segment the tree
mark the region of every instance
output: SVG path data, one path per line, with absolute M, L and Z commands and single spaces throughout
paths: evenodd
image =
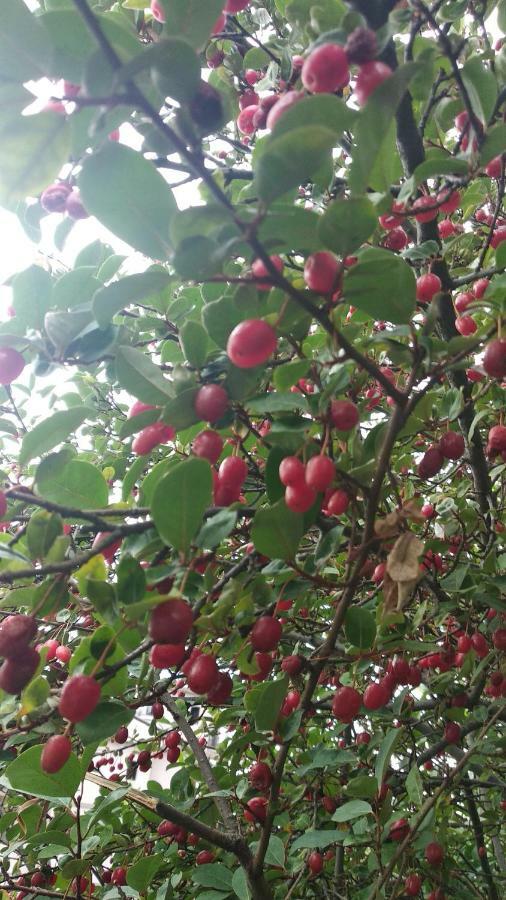
M 149 11 L 142 0 L 10 0 L 2 10 L 0 201 L 43 246 L 47 258 L 12 277 L 12 317 L 0 327 L 2 471 L 0 565 L 1 603 L 2 888 L 9 896 L 195 898 L 202 900 L 298 898 L 501 897 L 506 889 L 506 863 L 499 838 L 506 808 L 504 498 L 506 427 L 502 421 L 505 342 L 500 333 L 506 293 L 505 145 L 505 50 L 493 34 L 506 23 L 505 0 L 445 3 L 323 0 L 153 0 Z M 38 87 L 50 84 L 51 98 L 42 111 L 24 113 Z M 161 774 L 140 791 L 135 777 L 162 758 Z M 69 266 L 64 243 L 74 230 L 83 247 Z M 85 245 L 95 220 L 112 234 Z

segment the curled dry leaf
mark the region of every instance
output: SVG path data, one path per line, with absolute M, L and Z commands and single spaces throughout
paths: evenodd
M 409 600 L 410 596 L 420 577 L 419 558 L 423 552 L 424 548 L 423 542 L 410 532 L 404 532 L 396 541 L 387 559 L 387 571 L 388 581 L 386 587 L 384 583 L 385 605 L 391 612 L 394 608 L 398 611 L 402 610 Z M 396 600 L 394 605 L 395 593 Z
M 394 510 L 384 517 L 375 521 L 375 532 L 378 537 L 383 540 L 388 539 L 396 535 L 399 531 L 402 524 L 408 520 L 419 522 L 423 522 L 424 520 L 419 502 L 414 499 L 410 499 L 399 509 Z

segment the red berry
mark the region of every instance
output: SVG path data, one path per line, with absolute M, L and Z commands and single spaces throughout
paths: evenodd
M 266 791 L 270 786 L 272 782 L 272 772 L 270 768 L 266 763 L 261 762 L 257 762 L 251 766 L 248 775 L 248 779 L 252 787 L 257 790 Z
M 170 668 L 179 668 L 185 656 L 185 647 L 183 643 L 179 644 L 154 644 L 150 651 L 150 664 L 155 668 L 161 669 Z
M 472 648 L 472 643 L 471 638 L 466 634 L 462 634 L 458 639 L 457 644 L 457 648 L 459 652 L 465 654 L 469 652 Z
M 335 475 L 335 466 L 333 461 L 328 457 L 324 455 L 319 455 L 311 458 L 308 462 L 305 469 L 305 480 L 307 485 L 315 491 L 320 492 L 324 492 L 330 485 L 334 479 Z
M 432 518 L 435 514 L 435 508 L 432 503 L 427 503 L 422 506 L 421 511 L 422 515 L 426 518 Z
M 435 842 L 431 842 L 426 846 L 425 853 L 425 858 L 429 865 L 433 866 L 437 866 L 441 864 L 444 857 L 444 849 L 441 844 Z
M 157 408 L 155 406 L 143 403 L 142 401 L 136 400 L 130 408 L 127 415 L 129 419 L 146 411 L 150 410 L 154 410 Z
M 418 476 L 423 479 L 432 477 L 439 473 L 444 464 L 444 459 L 443 455 L 438 447 L 430 447 L 425 453 L 418 466 Z
M 339 688 L 334 695 L 332 702 L 332 710 L 334 714 L 341 722 L 350 723 L 357 715 L 360 709 L 362 701 L 360 693 L 353 688 L 345 686 Z
M 169 748 L 166 755 L 167 761 L 172 764 L 176 763 L 178 761 L 180 754 L 180 748 Z
M 257 285 L 257 289 L 263 291 L 270 291 L 272 284 L 272 276 L 264 263 L 260 258 L 253 261 L 251 268 L 252 276 L 256 279 L 266 279 Z M 281 274 L 284 268 L 284 264 L 282 258 L 276 255 L 269 258 L 277 271 Z
M 447 189 L 439 192 L 436 198 L 439 203 L 439 207 L 440 211 L 446 214 L 452 214 L 460 206 L 461 198 L 460 192 L 457 190 L 452 191 L 449 195 Z
M 202 385 L 195 398 L 194 405 L 195 411 L 199 418 L 212 423 L 216 422 L 223 417 L 228 407 L 229 398 L 227 393 L 221 385 L 215 384 Z
M 291 655 L 284 658 L 281 662 L 281 670 L 293 677 L 297 676 L 301 671 L 303 666 L 303 662 L 302 658 L 296 655 Z
M 294 512 L 299 513 L 305 513 L 311 508 L 316 499 L 316 495 L 315 491 L 304 483 L 286 487 L 285 494 L 285 502 L 287 507 Z
M 483 367 L 486 373 L 491 377 L 501 380 L 506 378 L 506 339 L 499 338 L 492 341 L 487 345 L 483 358 Z
M 41 767 L 43 771 L 49 774 L 53 774 L 59 771 L 65 764 L 69 758 L 72 748 L 70 738 L 65 735 L 53 735 L 44 745 L 41 756 Z
M 221 455 L 223 448 L 223 440 L 217 432 L 210 429 L 206 429 L 197 434 L 192 443 L 192 450 L 193 454 L 201 458 L 207 459 L 211 465 L 215 464 Z
M 251 90 L 246 90 L 239 96 L 239 106 L 241 110 L 246 108 L 249 106 L 253 106 L 258 107 L 259 101 L 260 100 L 259 96 L 255 91 Z
M 279 478 L 283 485 L 288 486 L 297 486 L 305 483 L 305 466 L 296 456 L 288 456 L 283 459 L 279 467 Z
M 264 823 L 266 818 L 268 801 L 265 797 L 254 797 L 246 803 L 245 818 L 252 823 Z
M 254 133 L 256 127 L 255 125 L 254 118 L 258 110 L 258 106 L 248 106 L 241 110 L 236 121 L 238 129 L 242 134 L 251 135 Z
M 61 645 L 56 648 L 55 657 L 64 664 L 67 664 L 70 660 L 72 656 L 72 650 L 67 646 Z
M 126 742 L 128 738 L 128 728 L 125 726 L 120 726 L 115 735 L 114 739 L 116 743 L 122 744 Z
M 457 743 L 460 739 L 461 735 L 461 729 L 457 722 L 448 722 L 445 727 L 444 732 L 444 737 L 446 741 L 453 744 Z
M 344 50 L 339 44 L 327 43 L 319 46 L 310 53 L 303 63 L 301 74 L 301 79 L 305 88 L 312 93 L 333 93 L 348 83 L 349 77 L 349 66 L 347 56 Z
M 408 235 L 402 227 L 397 227 L 389 231 L 382 244 L 388 249 L 395 251 L 400 251 L 404 249 L 409 242 Z
M 415 897 L 419 894 L 422 884 L 422 880 L 419 874 L 411 874 L 405 879 L 404 886 L 404 890 L 407 895 L 411 897 Z
M 428 222 L 438 217 L 438 207 L 435 198 L 427 195 L 423 195 L 414 201 L 413 206 L 414 214 L 416 221 L 423 223 Z
M 247 464 L 241 457 L 231 456 L 223 460 L 219 468 L 218 474 L 220 484 L 232 488 L 240 488 L 246 479 L 248 472 Z
M 457 295 L 454 302 L 455 307 L 456 311 L 460 314 L 464 313 L 470 304 L 474 302 L 476 298 L 474 294 L 470 292 L 462 292 Z
M 359 106 L 364 106 L 370 96 L 379 85 L 388 79 L 392 75 L 392 71 L 390 67 L 384 63 L 378 60 L 373 60 L 360 66 L 354 90 L 356 100 Z
M 476 322 L 474 320 L 470 315 L 464 315 L 456 318 L 455 323 L 456 330 L 463 336 L 468 336 L 476 332 L 477 328 Z
M 191 608 L 185 600 L 177 598 L 166 601 L 155 607 L 151 612 L 149 624 L 149 634 L 153 641 L 164 644 L 182 644 L 187 640 L 193 625 L 193 613 Z
M 442 284 L 440 278 L 436 275 L 432 273 L 428 273 L 418 277 L 416 284 L 416 292 L 417 298 L 420 302 L 429 303 L 437 292 L 441 291 Z
M 254 659 L 259 669 L 259 672 L 253 675 L 249 676 L 252 681 L 262 682 L 271 671 L 273 664 L 272 656 L 266 652 L 256 652 L 254 655 Z
M 497 156 L 490 161 L 485 168 L 485 172 L 490 178 L 499 179 L 501 176 L 503 168 L 503 156 Z
M 476 298 L 481 299 L 486 292 L 490 284 L 490 280 L 486 278 L 482 278 L 477 280 L 474 284 L 473 288 L 473 292 Z
M 89 218 L 89 214 L 83 204 L 78 191 L 72 190 L 66 199 L 65 208 L 66 213 L 73 219 L 77 221 L 78 220 Z
M 64 685 L 62 690 L 58 709 L 61 716 L 69 721 L 73 723 L 81 722 L 92 713 L 100 700 L 101 690 L 99 683 L 92 676 L 82 675 L 74 675 L 67 680 Z
M 12 659 L 6 658 L 0 668 L 0 688 L 7 693 L 14 695 L 20 693 L 22 689 L 26 686 L 36 672 L 40 662 L 40 657 L 38 652 L 30 646 L 26 646 L 23 651 L 22 656 Z
M 304 279 L 306 284 L 309 289 L 322 294 L 329 294 L 337 289 L 341 269 L 341 265 L 335 256 L 331 253 L 327 251 L 320 251 L 309 256 L 306 261 L 304 268 Z
M 111 883 L 115 885 L 119 885 L 124 886 L 127 882 L 127 871 L 126 867 L 118 867 L 113 869 L 111 877 Z
M 201 850 L 196 856 L 195 861 L 197 865 L 209 864 L 213 862 L 215 858 L 215 856 L 213 852 L 209 850 Z
M 441 452 L 445 458 L 453 460 L 461 459 L 465 451 L 465 441 L 463 435 L 459 433 L 451 431 L 447 431 L 441 438 L 438 445 Z
M 196 694 L 204 694 L 212 689 L 218 677 L 219 673 L 215 657 L 207 654 L 202 654 L 193 662 L 187 675 L 187 680 L 189 688 Z
M 348 509 L 350 502 L 350 497 L 345 491 L 338 489 L 332 493 L 327 502 L 326 508 L 329 515 L 341 515 Z
M 260 319 L 249 319 L 238 324 L 230 334 L 227 344 L 227 353 L 232 363 L 239 368 L 253 368 L 266 362 L 275 351 L 277 346 L 277 340 L 276 333 L 271 325 Z
M 165 443 L 174 439 L 176 433 L 174 428 L 161 422 L 156 422 L 147 426 L 137 434 L 132 443 L 132 451 L 137 455 L 141 456 L 146 455 L 159 445 Z
M 164 712 L 165 712 L 163 704 L 160 702 L 155 702 L 151 708 L 151 713 L 154 719 L 159 719 L 163 718 Z
M 234 14 L 243 10 L 249 5 L 250 0 L 227 0 L 224 7 L 224 12 Z
M 306 94 L 302 91 L 291 90 L 282 95 L 271 95 L 261 101 L 260 106 L 259 117 L 265 117 L 264 124 L 257 127 L 266 127 L 272 130 L 280 119 L 288 109 L 300 101 Z M 270 107 L 266 106 L 266 101 L 269 101 Z M 255 125 L 257 120 L 255 117 Z
M 384 684 L 380 683 L 371 683 L 364 692 L 363 699 L 363 705 L 370 710 L 376 710 L 386 705 L 390 699 L 390 693 Z
M 438 223 L 438 233 L 442 240 L 445 240 L 457 233 L 457 228 L 451 220 L 447 218 L 445 218 Z
M 391 839 L 397 842 L 401 842 L 408 835 L 410 831 L 410 827 L 408 821 L 404 818 L 400 818 L 393 823 L 390 827 L 389 831 L 389 835 Z
M 355 404 L 351 401 L 345 400 L 332 401 L 330 409 L 330 418 L 334 427 L 341 431 L 348 431 L 354 428 L 359 423 L 359 411 Z
M 324 864 L 323 857 L 321 853 L 317 851 L 312 851 L 309 855 L 307 862 L 308 867 L 313 875 L 315 876 L 321 873 Z
M 67 198 L 72 189 L 68 183 L 62 182 L 57 182 L 47 187 L 43 192 L 40 198 L 41 205 L 45 211 L 49 213 L 60 212 L 64 212 Z
M 254 650 L 264 652 L 274 650 L 278 646 L 282 633 L 282 626 L 278 619 L 270 616 L 261 616 L 254 624 L 250 633 L 250 640 Z
M 495 648 L 500 651 L 506 651 L 506 628 L 499 628 L 494 631 L 492 637 L 492 642 Z
M 506 450 L 506 426 L 498 425 L 493 427 L 489 430 L 488 437 L 488 446 L 493 450 L 501 452 Z
M 0 384 L 4 385 L 8 385 L 17 379 L 22 372 L 25 366 L 24 358 L 20 352 L 10 347 L 0 347 Z
M 493 249 L 497 249 L 506 239 L 506 226 L 498 226 L 494 231 L 490 240 L 490 244 Z
M 0 625 L 0 657 L 9 658 L 14 658 L 23 655 L 28 645 L 37 633 L 37 624 L 34 617 L 22 614 L 15 614 L 5 618 Z
M 472 634 L 471 639 L 472 647 L 479 657 L 482 658 L 486 656 L 489 651 L 489 646 L 484 636 L 480 632 L 476 632 Z
M 207 692 L 207 699 L 210 704 L 216 706 L 224 704 L 229 698 L 232 692 L 233 686 L 233 682 L 231 676 L 226 672 L 219 672 L 215 685 Z

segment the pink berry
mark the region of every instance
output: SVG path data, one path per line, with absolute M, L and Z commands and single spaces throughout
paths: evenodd
M 257 289 L 263 291 L 270 291 L 272 284 L 272 276 L 264 263 L 260 258 L 253 261 L 251 268 L 252 276 L 256 279 L 263 279 L 263 281 L 257 284 Z M 284 266 L 283 260 L 277 255 L 269 257 L 271 262 L 280 274 L 283 272 Z
M 328 457 L 324 455 L 312 457 L 307 463 L 305 471 L 305 478 L 306 484 L 316 492 L 322 492 L 327 489 L 334 479 L 335 475 L 335 466 L 332 460 Z
M 370 96 L 378 86 L 393 75 L 391 68 L 384 63 L 378 60 L 365 63 L 360 67 L 354 90 L 356 100 L 359 106 L 364 106 Z
M 437 203 L 435 198 L 427 195 L 423 195 L 415 200 L 413 204 L 413 210 L 415 210 L 414 214 L 416 221 L 423 223 L 431 221 L 438 217 L 438 210 Z
M 299 484 L 303 484 L 305 480 L 305 466 L 297 457 L 289 456 L 283 459 L 279 467 L 279 478 L 283 485 L 288 486 L 295 486 Z
M 8 385 L 17 379 L 22 372 L 25 366 L 24 358 L 20 352 L 10 347 L 0 347 L 0 384 L 4 385 Z
M 310 487 L 304 483 L 300 483 L 295 485 L 286 487 L 285 494 L 285 502 L 287 507 L 294 512 L 299 513 L 305 513 L 311 508 L 316 499 L 316 492 Z
M 476 332 L 477 328 L 477 325 L 474 319 L 469 315 L 462 315 L 464 316 L 457 317 L 455 321 L 455 326 L 457 330 L 460 334 L 464 336 L 468 336 Z
M 261 319 L 248 319 L 238 324 L 230 334 L 227 344 L 227 353 L 232 363 L 239 368 L 251 368 L 264 364 L 277 349 L 277 336 L 273 327 Z
M 359 411 L 355 404 L 351 401 L 345 400 L 332 401 L 330 411 L 330 418 L 334 427 L 341 431 L 348 431 L 354 428 L 359 423 Z
M 433 298 L 435 294 L 441 291 L 442 284 L 440 278 L 436 275 L 432 273 L 428 273 L 418 277 L 416 284 L 416 294 L 418 300 L 424 303 L 429 303 Z
M 339 44 L 327 43 L 319 46 L 311 52 L 304 62 L 301 73 L 301 79 L 305 88 L 312 93 L 332 93 L 348 83 L 349 75 L 348 59 L 344 50 Z
M 309 256 L 306 261 L 304 268 L 304 279 L 306 284 L 309 289 L 322 294 L 327 294 L 335 291 L 337 287 L 341 269 L 341 265 L 335 256 L 331 253 L 327 251 L 320 251 Z

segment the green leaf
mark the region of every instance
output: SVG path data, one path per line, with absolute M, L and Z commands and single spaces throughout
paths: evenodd
M 235 869 L 232 881 L 231 886 L 236 896 L 241 900 L 250 900 L 251 895 L 250 892 L 245 871 L 240 865 Z
M 97 289 L 101 287 L 101 282 L 95 276 L 96 268 L 92 266 L 81 266 L 66 273 L 59 278 L 54 285 L 51 300 L 51 305 L 56 306 L 61 309 L 69 309 L 75 306 L 89 303 Z
M 143 352 L 133 347 L 123 346 L 118 349 L 116 356 L 116 375 L 121 386 L 136 398 L 146 403 L 162 406 L 174 395 L 171 384 L 163 375 L 159 367 Z
M 371 236 L 377 225 L 377 216 L 374 206 L 368 198 L 362 197 L 357 197 L 336 201 L 328 206 L 319 223 L 318 232 L 321 239 L 326 246 L 340 256 L 344 257 L 356 249 Z
M 363 608 L 356 606 L 351 606 L 346 613 L 344 623 L 344 628 L 347 640 L 356 647 L 360 649 L 368 649 L 373 646 L 376 636 L 376 624 L 374 615 L 369 611 Z
M 78 429 L 86 419 L 96 419 L 96 411 L 89 407 L 73 407 L 67 410 L 60 411 L 39 423 L 24 435 L 19 456 L 19 464 L 23 466 L 35 457 L 39 457 L 64 441 Z
M 121 725 L 128 725 L 134 716 L 134 712 L 118 700 L 102 700 L 87 718 L 76 726 L 77 732 L 83 744 L 96 744 L 105 740 L 113 735 Z
M 341 135 L 349 128 L 357 114 L 339 98 L 331 94 L 320 94 L 303 98 L 285 111 L 276 124 L 272 133 L 274 139 L 300 128 L 309 129 L 320 127 L 332 130 L 336 138 Z
M 72 798 L 81 780 L 81 772 L 78 760 L 73 753 L 63 767 L 54 775 L 48 775 L 41 770 L 41 761 L 42 745 L 37 745 L 26 750 L 10 763 L 5 771 L 5 777 L 13 790 L 43 799 L 68 799 Z
M 32 679 L 22 693 L 21 698 L 21 705 L 22 715 L 27 715 L 39 708 L 45 703 L 49 696 L 50 692 L 50 687 L 47 681 L 44 677 L 40 676 Z
M 340 806 L 332 816 L 332 821 L 343 823 L 373 812 L 370 804 L 361 800 L 352 800 Z
M 278 137 L 273 135 L 267 142 L 255 166 L 255 185 L 259 198 L 268 204 L 288 191 L 304 183 L 321 168 L 328 159 L 330 151 L 336 140 L 335 133 L 328 128 L 320 126 L 309 129 L 303 127 L 292 130 Z
M 350 268 L 345 277 L 344 290 L 346 301 L 378 319 L 382 319 L 397 324 L 409 323 L 415 309 L 416 291 L 416 280 L 413 270 L 404 260 L 388 251 L 377 248 L 368 248 L 360 253 L 358 263 Z
M 232 531 L 235 526 L 237 519 L 237 513 L 233 510 L 225 509 L 221 509 L 204 523 L 196 539 L 196 546 L 207 549 L 213 549 L 219 545 Z
M 129 468 L 124 477 L 122 487 L 122 495 L 121 497 L 122 501 L 127 501 L 130 497 L 132 491 L 137 481 L 142 474 L 146 464 L 146 460 L 145 457 L 138 457 Z
M 220 348 L 225 349 L 227 345 L 228 338 L 231 332 L 236 325 L 243 320 L 244 316 L 235 304 L 231 297 L 224 297 L 220 299 L 206 304 L 202 312 L 202 320 L 209 336 Z
M 167 272 L 151 270 L 140 274 L 131 275 L 98 290 L 93 296 L 92 308 L 96 321 L 102 326 L 109 324 L 118 312 L 131 304 L 140 302 L 151 296 L 160 292 L 170 283 L 171 279 Z
M 52 454 L 43 460 L 36 471 L 36 487 L 39 494 L 44 498 L 63 505 L 83 509 L 102 508 L 108 504 L 108 488 L 105 480 L 99 470 L 89 462 L 78 459 L 71 459 L 67 461 L 62 453 Z
M 266 556 L 273 559 L 293 559 L 295 555 L 304 532 L 302 515 L 295 513 L 288 509 L 283 498 L 271 506 L 258 510 L 255 516 L 251 532 L 251 538 L 257 551 Z
M 183 552 L 187 551 L 201 523 L 205 511 L 212 502 L 212 483 L 211 468 L 205 459 L 191 458 L 177 465 L 166 475 L 162 477 L 155 489 L 151 505 L 152 516 L 159 534 L 165 542 Z
M 402 729 L 390 729 L 386 734 L 380 745 L 375 765 L 375 774 L 378 785 L 382 784 L 387 767 L 388 767 L 391 755 L 402 734 Z
M 230 891 L 232 883 L 232 871 L 223 864 L 224 863 L 214 863 L 204 864 L 196 867 L 191 870 L 191 875 L 192 879 L 196 884 L 228 892 Z
M 118 583 L 117 587 L 118 599 L 120 603 L 126 605 L 137 602 L 143 598 L 146 590 L 146 577 L 145 572 L 138 561 L 128 553 L 124 553 L 121 557 L 118 565 L 117 572 Z
M 354 194 L 363 194 L 367 189 L 370 174 L 374 167 L 377 158 L 381 153 L 383 143 L 388 137 L 391 122 L 399 104 L 411 80 L 420 68 L 418 63 L 408 63 L 401 66 L 384 82 L 378 86 L 368 100 L 366 105 L 359 115 L 355 130 L 355 140 L 356 148 L 353 154 L 353 159 L 349 172 L 349 186 Z
M 308 831 L 298 837 L 291 846 L 291 850 L 294 851 L 301 849 L 316 849 L 314 848 L 324 849 L 330 845 L 342 841 L 342 833 L 336 829 L 333 830 Z
M 462 78 L 469 95 L 473 110 L 482 123 L 486 125 L 494 110 L 497 97 L 497 82 L 493 73 L 483 62 L 481 58 L 474 56 L 467 60 L 461 71 Z
M 378 792 L 378 784 L 377 780 L 374 776 L 366 775 L 360 775 L 349 780 L 346 789 L 347 796 L 356 798 L 373 800 L 376 796 Z
M 420 184 L 424 181 L 437 175 L 467 175 L 469 170 L 469 165 L 468 161 L 445 155 L 439 157 L 431 158 L 420 164 L 414 171 L 414 177 L 416 185 Z
M 187 320 L 180 330 L 179 336 L 182 348 L 186 359 L 190 365 L 196 368 L 201 368 L 206 360 L 208 340 L 207 333 L 203 326 L 198 321 L 192 320 Z
M 405 782 L 407 794 L 410 800 L 416 807 L 421 807 L 423 800 L 423 787 L 421 777 L 416 762 L 411 768 Z
M 14 277 L 12 287 L 12 304 L 16 314 L 16 320 L 28 327 L 39 329 L 43 328 L 44 317 L 50 305 L 53 280 L 48 272 L 40 266 L 32 265 Z
M 275 835 L 271 835 L 269 841 L 265 857 L 265 864 L 275 866 L 282 868 L 285 868 L 285 846 L 281 838 Z
M 2 4 L 2 27 L 0 37 L 0 82 L 26 82 L 32 79 L 38 79 L 49 74 L 50 64 L 53 50 L 50 39 L 36 17 L 32 14 L 23 0 L 9 0 L 7 4 Z
M 0 203 L 8 207 L 28 196 L 35 196 L 52 183 L 67 160 L 70 149 L 70 133 L 67 118 L 54 112 L 42 112 L 35 115 L 20 116 L 7 123 L 0 131 Z
M 164 421 L 170 424 L 178 431 L 188 428 L 201 420 L 195 411 L 194 403 L 198 390 L 197 386 L 185 390 L 180 393 L 164 407 L 163 416 Z
M 201 69 L 200 62 L 195 52 L 187 41 L 176 37 L 161 41 L 139 55 L 140 61 L 145 65 L 145 57 L 149 54 L 153 82 L 164 98 L 169 97 L 181 103 L 185 103 L 191 100 L 199 87 L 201 75 Z
M 154 877 L 164 862 L 164 854 L 157 854 L 143 857 L 133 865 L 128 867 L 127 876 L 127 884 L 140 893 L 145 892 L 150 885 Z
M 223 8 L 223 0 L 206 0 L 205 5 L 199 0 L 163 0 L 166 11 L 166 19 L 165 32 L 185 39 L 195 49 L 201 48 L 208 38 L 217 19 Z
M 245 706 L 248 711 L 253 713 L 255 720 L 255 726 L 258 731 L 272 731 L 275 727 L 282 704 L 285 698 L 288 687 L 288 680 L 285 675 L 283 678 L 275 680 L 271 682 L 262 682 L 256 685 L 246 693 L 244 700 Z
M 274 384 L 277 390 L 282 392 L 294 385 L 307 374 L 310 369 L 311 364 L 309 360 L 297 360 L 285 364 L 276 368 L 273 377 Z
M 177 211 L 177 205 L 170 187 L 152 163 L 147 161 L 140 153 L 122 144 L 109 142 L 102 149 L 85 159 L 78 181 L 85 208 L 115 234 L 143 254 L 156 260 L 165 260 L 172 250 L 169 234 L 170 221 Z
M 43 559 L 49 551 L 57 537 L 62 534 L 62 519 L 58 514 L 39 509 L 31 516 L 27 526 L 26 537 L 29 552 L 32 559 Z
M 160 417 L 160 409 L 149 409 L 124 420 L 119 430 L 119 437 L 121 441 L 128 437 L 139 432 L 147 426 L 157 421 Z
M 247 399 L 244 404 L 249 411 L 254 414 L 265 414 L 286 411 L 300 410 L 309 411 L 308 401 L 305 396 L 299 393 L 291 393 L 268 392 L 261 395 Z

